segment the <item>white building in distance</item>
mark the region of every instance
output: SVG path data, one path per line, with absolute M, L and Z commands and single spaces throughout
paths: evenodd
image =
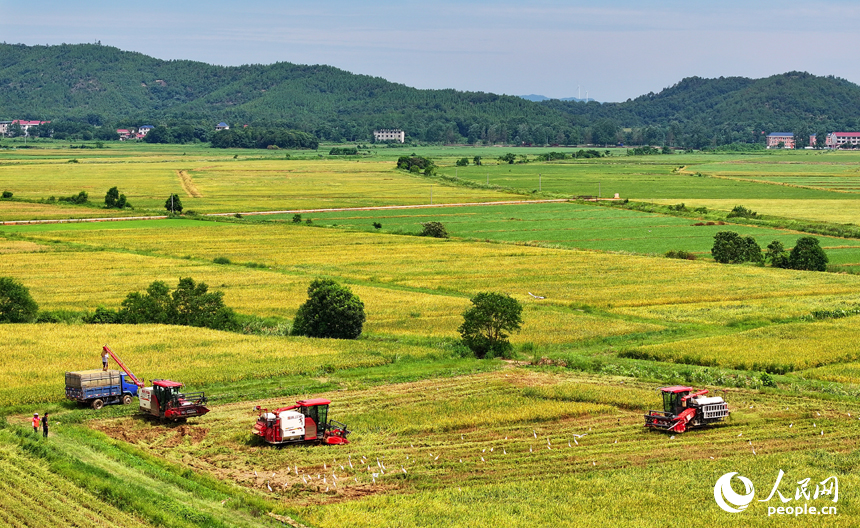
M 373 131 L 374 137 L 375 142 L 396 141 L 400 143 L 405 143 L 405 131 L 398 129 L 383 129 L 377 130 Z

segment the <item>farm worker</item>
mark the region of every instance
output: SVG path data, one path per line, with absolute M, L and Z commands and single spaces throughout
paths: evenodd
M 48 437 L 48 414 L 47 411 L 41 419 L 41 422 L 43 430 L 43 437 L 46 438 Z
M 40 422 L 39 414 L 38 413 L 34 413 L 34 415 L 32 419 L 32 423 L 34 431 L 34 433 L 37 433 Z
M 103 371 L 107 371 L 108 369 L 108 360 L 109 356 L 107 351 L 105 349 L 102 354 Z

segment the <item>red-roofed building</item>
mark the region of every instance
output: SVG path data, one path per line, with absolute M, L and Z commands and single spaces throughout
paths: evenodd
M 12 121 L 8 121 L 0 122 L 0 135 L 8 135 L 12 126 L 16 125 L 20 126 L 24 135 L 29 135 L 27 132 L 31 127 L 38 126 L 43 124 L 50 123 L 50 121 L 26 120 L 14 120 Z
M 131 135 L 131 132 L 127 129 L 117 129 L 116 131 L 121 141 L 124 140 L 129 139 Z
M 825 148 L 836 149 L 840 148 L 847 143 L 855 146 L 860 145 L 860 132 L 833 132 L 827 134 L 825 145 Z

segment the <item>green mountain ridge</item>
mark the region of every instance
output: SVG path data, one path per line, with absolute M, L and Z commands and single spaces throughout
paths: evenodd
M 561 144 L 591 143 L 666 144 L 695 147 L 736 142 L 761 142 L 762 132 L 789 131 L 801 134 L 860 128 L 860 87 L 843 79 L 793 72 L 755 80 L 741 77 L 687 78 L 656 94 L 650 93 L 622 103 L 606 103 L 551 100 L 536 103 L 517 96 L 452 90 L 423 90 L 323 65 L 299 65 L 283 62 L 268 65 L 218 66 L 186 60 L 163 60 L 98 44 L 67 44 L 44 47 L 0 43 L 0 119 L 74 120 L 96 124 L 122 125 L 195 123 L 207 126 L 223 120 L 235 125 L 284 126 L 310 132 L 324 140 L 366 141 L 377 128 L 403 128 L 411 139 L 430 142 Z

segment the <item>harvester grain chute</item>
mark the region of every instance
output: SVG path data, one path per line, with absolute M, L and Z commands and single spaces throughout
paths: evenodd
M 645 416 L 645 426 L 652 428 L 678 433 L 682 433 L 687 430 L 706 426 L 724 420 L 730 413 L 726 402 L 720 397 L 705 397 L 709 390 L 703 390 L 693 393 L 691 387 L 681 386 L 661 387 L 663 402 L 663 411 L 651 410 Z
M 350 442 L 345 438 L 349 433 L 345 424 L 327 419 L 330 400 L 321 398 L 298 401 L 295 405 L 276 409 L 272 411 L 255 407 L 260 413 L 251 433 L 260 437 L 267 443 L 276 445 L 303 443 L 346 444 Z

